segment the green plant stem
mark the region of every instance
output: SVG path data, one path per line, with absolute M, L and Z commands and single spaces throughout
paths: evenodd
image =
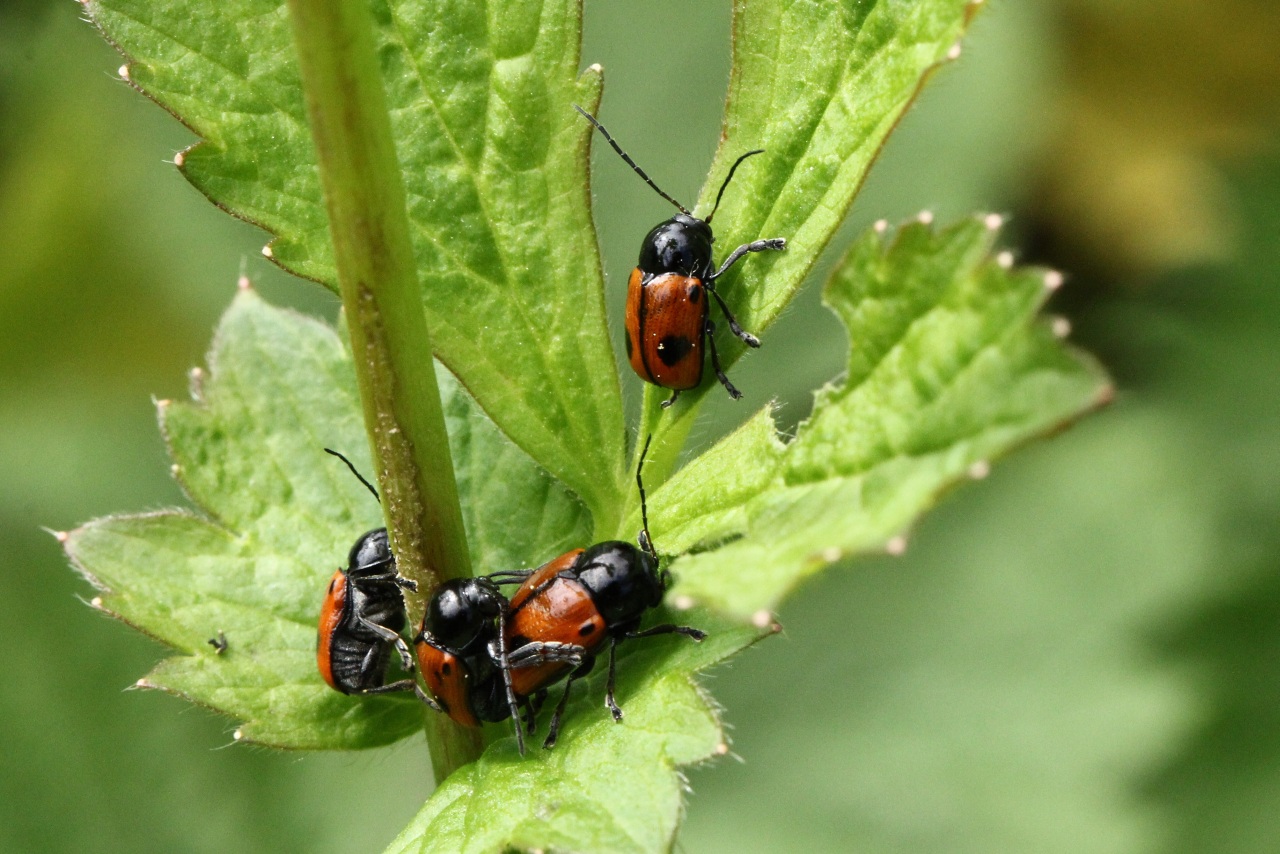
M 421 612 L 422 595 L 443 580 L 471 575 L 470 561 L 410 236 L 402 177 L 394 147 L 382 78 L 374 47 L 370 10 L 363 0 L 290 0 L 289 7 L 330 225 L 340 289 L 348 323 L 366 424 L 383 493 L 384 510 L 400 572 L 420 585 L 414 611 Z M 479 755 L 482 745 L 479 732 L 458 727 L 444 715 L 428 714 L 426 728 L 437 782 Z

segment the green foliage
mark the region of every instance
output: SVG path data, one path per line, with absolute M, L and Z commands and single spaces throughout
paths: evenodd
M 983 219 L 972 219 L 935 233 L 923 223 L 908 224 L 886 250 L 881 232 L 874 228 L 852 247 L 825 289 L 826 300 L 848 329 L 851 343 L 847 375 L 818 393 L 813 413 L 787 446 L 777 438 L 767 409 L 680 472 L 654 499 L 654 529 L 664 532 L 663 546 L 691 555 L 678 561 L 680 592 L 740 614 L 773 607 L 798 579 L 847 555 L 876 548 L 903 531 L 943 489 L 1028 438 L 1055 429 L 1110 396 L 1104 375 L 1089 359 L 1065 349 L 1036 313 L 1049 292 L 1044 271 L 1007 269 L 989 253 L 996 233 Z
M 788 240 L 787 252 L 765 254 L 740 264 L 717 283 L 745 328 L 756 331 L 767 328 L 786 307 L 843 220 L 876 155 L 930 73 L 958 43 L 976 6 L 963 0 L 935 0 L 919 3 L 794 3 L 783 0 L 739 0 L 735 3 L 734 54 L 722 142 L 700 202 L 708 213 L 722 178 L 734 159 L 750 148 L 766 150 L 739 171 L 716 216 L 717 242 L 724 250 L 761 237 L 785 236 Z M 667 413 L 658 434 L 674 431 L 666 453 L 675 454 L 692 422 L 701 395 L 720 392 L 709 382 Z M 745 347 L 720 323 L 716 343 L 726 367 L 739 357 Z M 646 396 L 648 422 L 657 417 L 658 393 Z
M 725 138 L 710 174 L 722 176 L 733 159 L 749 148 L 766 149 L 738 174 L 718 213 L 718 242 L 728 248 L 762 236 L 787 236 L 790 251 L 758 259 L 726 277 L 724 288 L 748 328 L 765 328 L 782 311 L 841 222 L 887 136 L 914 99 L 929 72 L 958 44 L 974 6 L 964 0 L 935 0 L 913 3 L 796 3 L 785 0 L 738 0 L 735 5 L 734 55 L 725 120 Z M 709 181 L 701 200 L 708 209 L 720 182 Z
M 572 0 L 514 0 L 492 5 L 438 1 L 373 3 L 391 116 L 407 188 L 410 222 L 429 325 L 438 357 L 453 370 L 504 432 L 577 493 L 600 520 L 614 519 L 627 482 L 623 469 L 623 423 L 617 375 L 605 325 L 600 266 L 588 208 L 585 153 L 590 128 L 569 106 L 575 101 L 593 108 L 599 97 L 599 72 L 578 77 L 579 9 Z M 287 269 L 337 290 L 328 227 L 285 8 L 272 0 L 150 2 L 145 0 L 92 0 L 85 6 L 102 31 L 128 56 L 129 81 L 179 116 L 205 140 L 182 155 L 182 173 L 213 202 L 273 233 L 272 257 Z
M 727 751 L 719 720 L 707 697 L 689 678 L 695 672 L 717 663 L 752 642 L 759 634 L 703 612 L 679 614 L 679 619 L 709 630 L 711 635 L 699 645 L 677 637 L 624 646 L 619 654 L 619 701 L 627 717 L 618 725 L 603 708 L 603 680 L 597 678 L 570 703 L 567 724 L 554 751 L 544 751 L 536 747 L 522 760 L 509 737 L 490 747 L 479 762 L 465 767 L 445 781 L 389 850 L 396 852 L 488 852 L 515 848 L 639 852 L 668 850 L 682 811 L 682 781 L 676 769 Z
M 1092 363 L 1066 351 L 1034 316 L 1046 293 L 1043 273 L 1011 270 L 989 257 L 995 230 L 975 219 L 936 233 L 921 224 L 908 225 L 888 249 L 875 230 L 855 245 L 827 288 L 828 303 L 849 329 L 849 374 L 819 394 L 813 415 L 790 444 L 780 441 L 767 409 L 659 487 L 699 400 L 674 409 L 654 444 L 653 533 L 697 611 L 662 615 L 711 630 L 702 645 L 677 636 L 630 646 L 620 658 L 619 698 L 629 715 L 619 727 L 600 709 L 601 675 L 574 698 L 558 749 L 519 759 L 505 730 L 497 729 L 482 759 L 447 780 L 395 845 L 400 850 L 497 850 L 510 846 L 649 851 L 670 846 L 681 811 L 679 768 L 726 750 L 716 715 L 693 676 L 756 640 L 771 623 L 741 618 L 771 608 L 804 577 L 846 555 L 879 548 L 929 506 L 941 490 L 1014 445 L 1063 424 L 1103 399 L 1105 380 Z M 590 129 L 568 107 L 599 102 L 598 68 L 577 79 L 578 10 L 572 2 L 513 0 L 505 4 L 374 4 L 428 319 L 439 356 L 467 388 L 440 374 L 474 565 L 486 570 L 535 565 L 569 546 L 637 527 L 614 358 L 606 337 L 599 262 L 587 209 L 585 153 Z M 204 516 L 178 512 L 96 521 L 69 535 L 68 552 L 103 592 L 99 605 L 185 653 L 163 663 L 144 681 L 243 719 L 242 737 L 276 746 L 357 748 L 398 740 L 418 727 L 422 708 L 406 697 L 345 698 L 323 686 L 314 664 L 314 620 L 324 584 L 357 534 L 377 525 L 377 506 L 321 448 L 339 446 L 368 470 L 349 351 L 334 329 L 268 306 L 245 291 L 224 319 L 197 402 L 161 408 L 177 475 Z M 970 7 L 962 2 L 811 4 L 738 3 L 735 58 L 725 136 L 709 188 L 746 143 L 768 147 L 726 200 L 720 246 L 777 234 L 791 239 L 787 253 L 748 260 L 725 286 L 748 326 L 763 328 L 784 308 L 837 226 L 889 131 L 963 30 Z M 138 0 L 92 0 L 89 11 L 130 58 L 129 78 L 205 137 L 182 158 L 185 175 L 217 203 L 272 230 L 274 258 L 293 271 L 333 285 L 327 227 L 282 9 L 260 0 L 241 0 L 208 8 L 193 0 L 157 7 Z M 231 646 L 219 656 L 205 642 L 221 629 Z

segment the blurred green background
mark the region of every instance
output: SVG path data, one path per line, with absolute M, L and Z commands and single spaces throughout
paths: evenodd
M 1032 446 L 950 497 L 913 534 L 906 556 L 855 561 L 808 585 L 781 612 L 787 632 L 709 677 L 740 756 L 694 770 L 682 850 L 913 852 L 1272 852 L 1280 850 L 1280 126 L 1280 9 L 1270 0 L 988 0 L 956 63 L 937 74 L 874 168 L 845 234 L 929 208 L 943 221 L 977 210 L 1011 215 L 1005 239 L 1021 260 L 1063 268 L 1069 278 L 1050 309 L 1071 319 L 1074 340 L 1102 356 L 1119 381 L 1116 405 L 1052 441 Z M 229 746 L 231 723 L 165 695 L 123 691 L 164 653 L 158 645 L 83 606 L 92 589 L 72 573 L 48 533 L 105 514 L 180 505 L 148 398 L 179 397 L 243 268 L 269 299 L 333 317 L 335 300 L 261 260 L 263 234 L 218 212 L 164 163 L 193 139 L 179 124 L 112 77 L 120 61 L 67 2 L 3 0 L 0 12 L 0 595 L 0 647 L 8 651 L 0 693 L 0 851 L 378 851 L 407 821 L 432 785 L 421 744 L 353 755 L 289 755 Z M 604 121 L 667 190 L 692 199 L 713 153 L 728 65 L 729 2 L 608 4 L 588 3 L 584 60 L 606 67 Z M 754 406 L 776 391 L 792 424 L 807 413 L 810 390 L 840 371 L 845 341 L 811 287 L 733 376 Z M 595 163 L 597 210 L 611 289 L 620 288 L 644 230 L 670 212 L 602 146 Z M 707 442 L 750 410 L 717 397 L 694 440 Z

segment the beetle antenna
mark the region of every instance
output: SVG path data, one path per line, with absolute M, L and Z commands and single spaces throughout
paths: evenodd
M 745 160 L 750 157 L 765 152 L 761 149 L 748 151 L 737 159 L 731 168 L 717 195 L 715 204 L 711 213 L 704 221 L 709 225 L 717 210 L 724 193 L 739 165 Z
M 652 438 L 652 432 L 647 437 L 640 455 L 636 473 L 636 479 L 640 496 L 642 517 L 642 529 L 640 539 L 641 548 L 656 560 L 658 556 L 650 535 L 648 527 L 646 494 L 643 483 L 642 472 L 644 463 Z
M 595 118 L 581 107 L 575 104 L 574 108 L 594 126 L 604 137 L 612 147 L 633 170 L 653 189 L 661 196 L 687 215 L 692 216 L 690 211 L 656 185 L 656 184 L 634 161 L 620 146 L 602 124 Z
M 327 448 L 323 448 L 325 452 L 334 456 L 342 460 L 359 481 L 371 492 L 376 501 L 380 502 L 380 497 L 378 492 L 374 486 L 360 473 L 349 459 L 340 452 Z

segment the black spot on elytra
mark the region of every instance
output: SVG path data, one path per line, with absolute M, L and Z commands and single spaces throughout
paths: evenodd
M 447 662 L 442 665 L 441 670 L 442 675 L 446 677 L 451 676 L 453 670 L 451 664 Z
M 693 348 L 693 341 L 685 335 L 668 335 L 659 341 L 656 349 L 661 361 L 668 367 L 675 365 L 687 357 Z
M 595 625 L 591 622 L 587 622 L 582 625 L 579 630 L 579 636 L 586 637 L 592 634 L 595 630 Z
M 698 284 L 694 283 L 689 285 L 687 289 L 687 295 L 690 302 L 697 305 L 700 302 L 702 294 L 702 287 Z
M 328 589 L 328 593 L 331 594 L 334 592 L 335 588 L 337 582 L 336 579 L 332 579 L 329 584 Z
M 522 635 L 515 635 L 509 640 L 508 645 L 509 649 L 518 649 L 530 643 L 529 639 Z

